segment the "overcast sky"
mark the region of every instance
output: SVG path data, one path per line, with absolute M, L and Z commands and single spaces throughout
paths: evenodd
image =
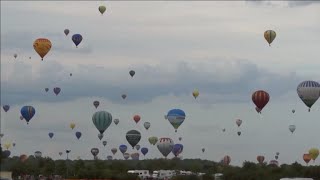
M 55 159 L 61 158 L 57 152 L 71 149 L 70 157 L 75 160 L 79 155 L 84 159 L 93 159 L 89 149 L 96 147 L 100 149 L 99 158 L 104 159 L 111 154 L 111 148 L 124 144 L 129 145 L 124 137 L 128 130 L 135 129 L 140 131 L 143 137 L 139 144 L 150 149 L 145 158 L 158 158 L 163 157 L 155 146 L 149 145 L 147 138 L 151 136 L 170 137 L 177 143 L 182 143 L 184 147 L 183 158 L 199 158 L 218 161 L 225 155 L 230 155 L 232 165 L 241 165 L 243 161 L 247 160 L 256 162 L 256 155 L 264 155 L 268 161 L 274 159 L 275 153 L 280 152 L 279 163 L 303 162 L 302 155 L 312 147 L 320 148 L 319 141 L 315 140 L 320 134 L 319 101 L 314 105 L 310 114 L 296 93 L 296 87 L 301 81 L 308 80 L 320 81 L 320 63 L 319 59 L 320 35 L 320 3 L 291 1 L 287 2 L 268 1 L 262 2 L 243 1 L 225 2 L 214 1 L 196 2 L 189 1 L 173 2 L 166 1 L 142 2 L 135 1 L 87 2 L 45 2 L 1 1 L 1 105 L 9 104 L 12 108 L 6 113 L 1 109 L 1 131 L 4 135 L 2 143 L 13 142 L 17 145 L 11 150 L 13 155 L 32 154 L 37 150 Z M 95 99 L 101 103 L 98 109 L 110 112 L 114 118 L 119 118 L 120 122 L 117 126 L 113 123 L 106 131 L 103 139 L 109 142 L 105 148 L 97 136 L 98 132 L 92 122 L 92 114 L 97 111 L 92 104 Z M 263 110 L 262 115 L 257 114 L 251 99 L 252 93 L 260 88 L 270 93 L 270 101 Z M 185 111 L 187 117 L 176 133 L 170 123 L 163 116 L 172 108 L 179 108 Z M 32 45 L 34 40 L 41 37 L 48 38 L 52 43 L 52 48 L 42 62 Z M 32 105 L 37 111 L 28 126 L 25 121 L 20 121 L 20 108 L 25 105 Z M 276 30 L 277 36 L 270 48 L 263 36 L 264 30 Z M 83 40 L 77 49 L 71 40 L 71 36 L 77 33 L 82 34 Z M 98 8 L 101 4 L 106 5 L 107 9 L 104 15 L 99 14 Z M 132 118 L 136 113 L 143 117 L 137 126 Z M 195 101 L 191 93 L 195 88 L 199 89 L 200 95 Z M 61 87 L 61 93 L 56 97 L 52 91 L 53 87 Z M 145 121 L 151 122 L 151 128 L 147 131 L 142 127 Z M 292 124 L 296 125 L 296 131 L 292 135 L 287 127 Z M 238 118 L 242 119 L 243 123 L 239 129 L 234 121 Z M 82 131 L 82 137 L 78 141 L 74 135 L 76 131 Z M 76 122 L 75 130 L 69 129 L 70 122 Z M 132 69 L 137 72 L 132 79 L 128 72 Z M 67 27 L 71 33 L 66 37 L 63 32 Z M 48 132 L 55 132 L 53 139 L 49 139 Z M 118 151 L 114 158 L 123 158 Z M 126 100 L 121 99 L 122 93 L 127 94 Z M 47 87 L 51 90 L 47 93 L 43 89 Z M 237 131 L 242 131 L 241 137 L 237 135 Z M 201 152 L 202 147 L 206 148 L 206 153 Z M 12 57 L 14 53 L 18 54 L 17 58 Z M 297 113 L 290 113 L 293 108 Z M 180 136 L 184 139 L 178 142 Z

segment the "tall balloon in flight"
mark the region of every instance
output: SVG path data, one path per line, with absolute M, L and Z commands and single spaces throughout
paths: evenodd
M 300 83 L 297 88 L 297 93 L 300 98 L 305 104 L 308 108 L 309 106 L 309 113 L 312 106 L 318 99 L 320 95 L 320 85 L 318 82 L 312 81 L 304 81 Z
M 272 30 L 268 30 L 264 32 L 264 37 L 268 43 L 269 45 L 270 47 L 271 45 L 271 44 L 275 38 L 276 36 L 276 32 Z
M 34 41 L 33 46 L 35 50 L 39 55 L 42 59 L 43 61 L 43 59 L 50 50 L 52 46 L 51 41 L 49 39 L 43 38 L 39 38 Z

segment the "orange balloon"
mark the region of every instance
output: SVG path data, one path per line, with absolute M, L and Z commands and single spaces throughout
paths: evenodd
M 306 163 L 307 165 L 309 163 L 312 158 L 311 158 L 310 154 L 303 154 L 303 159 Z
M 44 56 L 49 52 L 52 46 L 51 42 L 49 42 L 51 41 L 45 38 L 39 38 L 34 41 L 33 46 L 35 50 L 39 55 L 42 59 L 43 61 Z
M 28 156 L 24 154 L 20 155 L 20 159 L 23 163 L 24 162 L 28 159 Z

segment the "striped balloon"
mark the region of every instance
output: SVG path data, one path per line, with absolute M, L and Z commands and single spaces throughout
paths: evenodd
M 157 147 L 160 152 L 161 152 L 164 157 L 167 157 L 168 156 L 171 151 L 172 153 L 172 151 L 174 147 L 174 143 L 172 139 L 170 138 L 160 138 L 157 144 Z
M 128 142 L 132 147 L 134 150 L 134 148 L 139 142 L 141 138 L 141 133 L 139 131 L 135 130 L 131 130 L 126 133 L 126 138 Z
M 312 81 L 304 81 L 300 83 L 297 88 L 297 93 L 300 98 L 305 104 L 308 108 L 309 106 L 309 113 L 312 106 L 318 99 L 320 95 L 320 85 L 318 82 Z
M 95 113 L 94 113 L 92 117 L 92 120 L 95 126 L 101 134 L 103 134 L 105 130 L 109 127 L 112 121 L 112 116 L 109 112 L 103 111 L 99 111 Z
M 262 90 L 259 90 L 255 92 L 252 95 L 252 100 L 253 102 L 256 106 L 261 111 L 269 101 L 270 97 L 268 93 Z

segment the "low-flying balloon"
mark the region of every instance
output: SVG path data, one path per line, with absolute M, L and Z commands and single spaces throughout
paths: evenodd
M 119 149 L 122 154 L 126 153 L 127 149 L 127 146 L 125 145 L 121 145 L 120 144 Z
M 170 138 L 160 138 L 157 144 L 157 147 L 158 149 L 165 158 L 169 155 L 169 153 L 173 150 L 174 144 L 173 140 Z
M 204 153 L 205 152 L 205 148 L 202 148 L 202 152 Z
M 15 58 L 17 58 L 17 54 L 15 52 L 14 57 Z
M 141 148 L 141 153 L 145 156 L 148 152 L 149 151 L 148 148 L 144 147 Z
M 59 155 L 62 156 L 63 152 L 59 152 Z
M 140 141 L 141 137 L 141 133 L 139 131 L 135 130 L 131 130 L 126 133 L 126 138 L 128 142 L 132 147 L 134 150 L 134 148 Z
M 172 152 L 176 158 L 177 157 L 183 152 L 183 145 L 181 144 L 174 144 L 172 151 Z
M 111 151 L 113 154 L 114 156 L 116 154 L 117 150 L 117 148 L 112 148 Z
M 123 156 L 125 160 L 129 159 L 130 155 L 129 153 L 123 153 Z
M 223 157 L 222 161 L 224 165 L 229 165 L 231 161 L 231 160 L 230 156 L 227 155 Z
M 42 156 L 42 152 L 38 151 L 36 151 L 35 150 L 34 155 L 36 158 L 40 158 Z
M 149 136 L 148 140 L 151 145 L 155 145 L 158 141 L 158 138 L 154 136 L 150 137 Z
M 315 148 L 311 148 L 309 151 L 309 155 L 310 155 L 312 160 L 315 161 L 315 158 L 316 160 L 319 154 L 319 149 Z
M 303 159 L 307 165 L 308 165 L 308 164 L 312 158 L 311 158 L 310 154 L 303 154 Z
M 264 164 L 263 163 L 265 159 L 265 157 L 260 155 L 261 156 L 257 156 L 257 160 L 260 164 Z

